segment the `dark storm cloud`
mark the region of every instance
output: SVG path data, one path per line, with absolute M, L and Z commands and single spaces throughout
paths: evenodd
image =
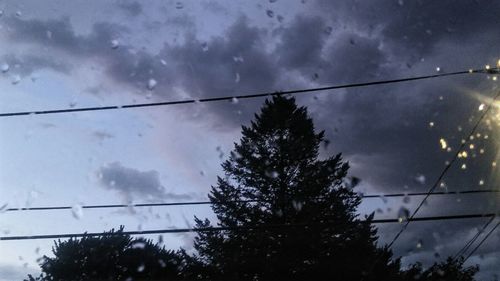
M 3 56 L 0 60 L 1 61 L 8 64 L 10 68 L 9 71 L 15 72 L 17 74 L 23 76 L 27 76 L 40 69 L 50 69 L 65 74 L 69 74 L 72 68 L 72 66 L 65 63 L 64 62 L 53 57 L 41 56 L 31 54 L 19 57 L 13 55 L 9 55 Z
M 123 166 L 119 163 L 115 162 L 101 168 L 98 172 L 101 185 L 108 189 L 120 192 L 125 198 L 130 200 L 135 198 L 158 199 L 187 200 L 192 198 L 192 196 L 188 194 L 178 194 L 167 192 L 164 186 L 162 186 L 160 180 L 158 172 L 153 170 L 149 171 L 141 171 Z
M 272 48 L 264 42 L 269 30 L 253 27 L 244 16 L 239 18 L 224 35 L 203 41 L 197 38 L 193 28 L 187 28 L 183 43 L 164 46 L 158 54 L 151 54 L 143 50 L 131 52 L 130 47 L 122 45 L 112 51 L 109 41 L 125 30 L 119 27 L 105 24 L 96 25 L 90 35 L 76 35 L 67 20 L 53 21 L 27 21 L 12 19 L 10 23 L 12 38 L 19 41 L 36 42 L 60 49 L 77 56 L 98 58 L 106 68 L 109 76 L 116 81 L 145 91 L 149 78 L 159 82 L 153 92 L 157 99 L 176 99 L 171 90 L 176 87 L 184 89 L 190 95 L 197 98 L 290 88 L 301 85 L 300 79 L 323 85 L 410 76 L 435 71 L 436 66 L 452 70 L 477 66 L 496 61 L 500 37 L 499 20 L 500 2 L 487 1 L 378 1 L 374 2 L 340 1 L 323 1 L 313 3 L 313 9 L 324 17 L 299 16 L 275 32 L 278 44 Z M 481 76 L 463 77 L 342 91 L 338 96 L 319 95 L 319 101 L 302 97 L 298 99 L 301 104 L 309 106 L 319 129 L 325 129 L 332 143 L 327 152 L 343 152 L 346 158 L 354 163 L 353 172 L 377 192 L 400 192 L 406 184 L 409 190 L 426 191 L 437 177 L 452 154 L 444 152 L 439 145 L 439 138 L 446 138 L 454 150 L 473 123 L 468 120 L 472 113 L 477 119 L 477 101 L 461 92 L 471 88 L 492 95 L 491 83 Z M 412 225 L 395 246 L 397 254 L 405 254 L 420 239 L 425 239 L 421 257 L 432 259 L 436 247 L 444 248 L 442 256 L 450 254 L 465 238 L 476 222 L 450 224 L 446 223 Z M 450 190 L 478 188 L 478 180 L 491 174 L 490 162 L 496 157 L 494 143 L 485 143 L 488 154 L 469 160 L 465 172 L 459 169 L 462 159 L 453 167 L 445 180 Z M 245 101 L 237 104 L 215 103 L 206 106 L 203 112 L 220 118 L 216 122 L 221 126 L 233 128 L 250 118 L 260 105 L 260 101 Z M 144 177 L 151 194 L 160 194 L 162 189 L 157 176 L 115 165 L 111 170 L 112 176 L 121 173 Z M 483 204 L 486 198 L 475 198 L 428 211 L 470 211 Z M 427 181 L 423 184 L 415 182 L 415 176 L 424 174 Z M 130 183 L 122 183 L 122 190 L 136 191 Z M 480 250 L 486 255 L 494 253 L 493 247 L 484 247 Z M 428 238 L 433 231 L 449 239 Z M 52 31 L 52 39 L 47 39 L 47 29 Z M 428 124 L 435 121 L 436 127 L 430 128 Z M 189 114 L 194 108 L 190 107 L 185 111 Z
M 123 1 L 125 2 L 121 2 L 117 5 L 128 15 L 133 16 L 137 16 L 141 14 L 142 12 L 142 7 L 140 4 L 140 3 L 133 1 L 131 2 L 127 1 Z

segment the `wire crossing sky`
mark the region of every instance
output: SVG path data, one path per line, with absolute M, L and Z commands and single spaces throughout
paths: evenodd
M 175 206 L 205 205 L 216 205 L 218 202 L 204 201 L 194 201 L 190 202 L 174 202 L 152 203 L 142 203 L 120 204 L 87 205 L 79 206 L 80 208 L 85 209 L 115 208 L 145 207 Z M 10 208 L 3 209 L 5 212 L 22 211 L 34 211 L 57 210 L 69 210 L 75 207 L 73 206 L 41 206 L 39 207 L 32 207 Z M 453 191 L 447 192 L 443 191 L 430 193 L 433 195 L 445 195 L 449 196 L 451 195 L 470 194 L 493 193 L 499 193 L 500 190 L 494 189 L 485 189 L 483 190 L 471 190 Z M 360 195 L 361 198 L 384 198 L 427 195 L 427 192 L 409 192 L 407 193 L 379 194 Z M 260 202 L 257 200 L 244 200 L 239 202 Z
M 50 239 L 71 238 L 75 238 L 89 236 L 114 235 L 119 235 L 123 234 L 128 235 L 141 235 L 154 234 L 177 233 L 200 232 L 208 232 L 230 230 L 238 229 L 239 230 L 252 230 L 257 231 L 263 229 L 268 229 L 301 227 L 322 226 L 331 226 L 335 224 L 323 223 L 325 224 L 288 224 L 266 225 L 250 227 L 216 227 L 194 228 L 163 229 L 159 230 L 127 231 L 116 233 L 104 233 L 106 232 L 97 233 L 61 234 L 41 235 L 17 236 L 6 236 L 0 237 L 0 241 L 19 240 Z M 451 220 L 462 219 L 485 218 L 494 217 L 495 213 L 489 213 L 487 214 L 476 214 L 454 215 L 444 216 L 422 217 L 412 218 L 411 221 L 419 222 L 426 221 L 432 221 Z M 395 223 L 401 223 L 401 218 L 397 218 L 395 219 L 373 219 L 369 221 L 374 224 Z
M 46 110 L 33 111 L 15 112 L 0 113 L 0 117 L 6 117 L 32 115 L 41 115 L 63 113 L 69 113 L 91 111 L 113 110 L 118 109 L 137 108 L 163 106 L 173 105 L 202 103 L 220 101 L 230 101 L 264 97 L 268 97 L 280 95 L 293 95 L 301 94 L 339 89 L 343 89 L 390 84 L 414 81 L 458 75 L 484 73 L 494 74 L 498 72 L 498 68 L 490 68 L 486 69 L 481 69 L 457 71 L 458 72 L 441 73 L 428 75 L 387 80 L 348 84 L 344 84 L 331 86 L 312 88 L 262 93 L 237 95 L 235 96 L 227 96 L 204 98 L 162 102 L 148 103 L 131 104 L 111 106 L 89 107 Z

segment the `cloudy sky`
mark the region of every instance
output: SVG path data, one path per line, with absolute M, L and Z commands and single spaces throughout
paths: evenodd
M 319 0 L 201 1 L 52 1 L 2 0 L 0 6 L 0 112 L 8 112 L 138 103 L 273 91 L 396 78 L 495 66 L 500 56 L 499 1 L 323 1 Z M 132 209 L 80 210 L 79 206 L 89 204 L 202 200 L 220 172 L 220 164 L 240 136 L 241 125 L 247 124 L 262 104 L 263 98 L 236 102 L 220 102 L 151 108 L 0 118 L 0 206 L 16 207 L 60 205 L 75 206 L 73 211 L 0 212 L 0 236 L 63 233 L 98 232 L 125 225 L 127 230 L 189 227 L 194 215 L 211 217 L 210 209 L 206 206 Z M 308 107 L 318 130 L 325 130 L 330 145 L 322 147 L 322 156 L 341 152 L 351 165 L 351 174 L 362 179 L 358 191 L 373 194 L 428 190 L 481 113 L 480 109 L 498 90 L 495 76 L 470 74 L 439 79 L 310 94 L 297 97 L 298 104 Z M 392 249 L 406 263 L 418 261 L 428 264 L 454 254 L 485 223 L 484 218 L 441 222 L 412 223 Z M 454 191 L 496 188 L 498 127 L 496 108 L 479 129 L 465 158 L 460 158 L 445 177 L 443 190 Z M 36 258 L 49 253 L 53 242 L 49 240 L 0 241 L 0 280 L 22 279 L 26 274 L 38 272 Z M 498 209 L 498 195 L 497 194 L 433 196 L 418 214 L 423 216 L 491 212 Z M 477 251 L 467 264 L 481 264 L 480 278 L 485 281 L 498 273 L 500 230 Z M 413 210 L 422 197 L 408 199 L 367 199 L 360 208 L 360 215 L 376 211 L 376 218 L 394 218 L 401 206 Z M 191 235 L 166 235 L 162 238 L 167 247 L 191 248 Z M 388 243 L 401 225 L 379 226 L 380 243 Z M 442 150 L 440 139 L 445 140 L 451 151 Z

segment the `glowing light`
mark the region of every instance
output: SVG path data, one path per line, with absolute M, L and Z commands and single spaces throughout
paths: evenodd
M 484 180 L 481 179 L 479 182 L 480 187 L 481 186 L 484 185 Z
M 430 123 L 429 121 L 429 126 L 432 127 L 434 127 L 435 123 L 431 121 Z
M 439 72 L 441 70 L 440 67 L 436 67 L 436 71 Z
M 458 156 L 460 158 L 467 158 L 468 156 L 467 152 L 465 151 L 463 151 L 459 153 Z
M 485 68 L 487 70 L 491 69 L 490 68 L 490 65 L 486 65 Z
M 497 163 L 494 161 L 493 163 L 492 161 L 492 166 L 495 167 L 496 167 Z
M 467 168 L 466 164 L 462 164 L 461 169 L 464 170 Z
M 440 140 L 440 144 L 442 149 L 446 149 L 447 147 L 447 143 L 445 139 L 441 138 Z
M 479 111 L 483 111 L 485 106 L 486 105 L 482 103 L 482 104 L 479 105 L 478 109 Z
M 471 150 L 475 148 L 474 144 L 470 144 L 469 146 L 469 150 L 470 148 Z
M 495 77 L 494 75 L 492 78 L 493 81 L 496 81 L 497 79 L 496 75 Z
M 485 150 L 483 149 L 481 149 L 479 150 L 480 154 L 484 154 Z

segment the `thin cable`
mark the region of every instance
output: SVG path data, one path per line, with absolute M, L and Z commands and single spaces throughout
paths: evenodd
M 496 229 L 500 224 L 500 222 L 498 222 L 487 234 L 473 250 L 467 256 L 463 261 L 464 264 L 479 248 L 489 237 Z
M 268 229 L 285 228 L 302 227 L 317 226 L 335 226 L 335 224 L 322 223 L 324 224 L 285 224 L 265 225 L 249 227 L 239 226 L 241 227 L 216 227 L 194 228 L 165 229 L 155 230 L 133 231 L 115 233 L 117 232 L 87 233 L 59 234 L 19 236 L 6 236 L 0 237 L 0 241 L 23 240 L 47 239 L 70 238 L 75 238 L 89 236 L 101 236 L 124 235 L 137 235 L 156 234 L 177 233 L 200 232 L 209 232 L 231 230 L 249 230 L 247 231 L 256 230 Z M 444 216 L 422 217 L 411 219 L 414 221 L 430 221 L 443 220 L 466 219 L 477 218 L 492 217 L 496 215 L 492 213 L 490 214 L 478 214 L 456 215 Z M 392 223 L 399 223 L 399 218 L 397 219 L 385 219 L 371 220 L 370 222 L 375 224 Z M 367 220 L 359 220 L 363 222 Z
M 397 79 L 386 80 L 367 82 L 348 84 L 335 85 L 331 86 L 291 90 L 280 92 L 269 92 L 231 96 L 209 97 L 211 98 L 193 99 L 150 103 L 128 104 L 124 105 L 104 106 L 93 107 L 71 108 L 50 110 L 32 111 L 14 112 L 0 113 L 0 117 L 5 117 L 29 115 L 39 115 L 76 112 L 109 110 L 130 108 L 151 107 L 172 105 L 187 104 L 221 101 L 231 101 L 235 99 L 246 99 L 262 97 L 274 96 L 292 94 L 300 94 L 321 91 L 370 86 L 386 84 L 406 82 L 441 77 L 458 75 L 476 73 L 486 73 L 495 74 L 499 72 L 498 68 L 492 68 L 487 70 L 481 69 L 436 74 L 421 76 L 409 77 Z
M 188 202 L 174 202 L 152 203 L 124 204 L 87 205 L 79 206 L 83 209 L 119 208 L 123 208 L 130 207 L 128 208 L 141 207 L 152 207 L 175 206 L 207 205 L 212 205 L 223 204 L 223 202 L 218 203 L 209 201 L 192 201 Z M 45 207 L 32 207 L 10 208 L 4 210 L 5 212 L 22 211 L 34 211 L 57 210 L 65 210 L 72 209 L 74 206 L 47 206 Z M 428 194 L 425 192 L 415 192 L 413 193 L 404 193 L 384 194 L 376 195 L 378 194 L 362 195 L 359 197 L 363 198 L 387 198 L 409 196 L 422 196 Z M 430 195 L 454 195 L 465 194 L 488 193 L 499 193 L 500 190 L 496 189 L 487 189 L 485 190 L 470 190 L 451 192 L 434 192 Z M 231 202 L 244 203 L 250 203 L 259 202 L 259 200 L 239 200 Z
M 477 231 L 477 232 L 461 249 L 457 252 L 453 258 L 453 260 L 455 260 L 464 255 L 475 242 L 479 237 L 491 223 L 496 218 L 493 216 L 485 223 L 481 229 Z
M 445 167 L 435 182 L 429 190 L 423 199 L 419 204 L 410 217 L 399 231 L 388 245 L 389 249 L 393 245 L 400 236 L 407 228 L 412 219 L 418 212 L 428 198 L 434 191 L 437 187 L 453 164 L 458 158 L 458 156 L 465 147 L 469 141 L 471 136 L 474 135 L 478 127 L 482 121 L 491 109 L 494 103 L 500 95 L 500 91 L 499 90 L 489 104 L 487 109 L 483 113 L 472 128 L 466 138 L 466 141 L 461 144 L 459 148 L 454 155 L 452 159 Z

